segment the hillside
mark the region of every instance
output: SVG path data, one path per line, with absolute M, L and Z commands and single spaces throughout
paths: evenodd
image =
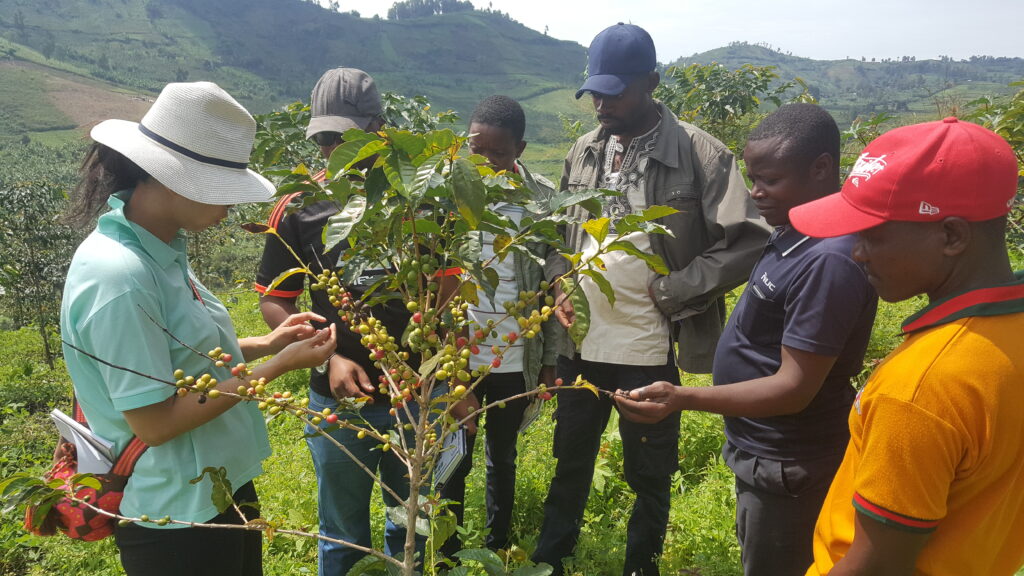
M 298 99 L 305 99 L 322 70 L 343 65 L 364 68 L 376 77 L 382 90 L 427 96 L 436 107 L 453 108 L 465 117 L 483 96 L 501 92 L 521 100 L 528 113 L 528 161 L 542 161 L 542 173 L 556 177 L 565 145 L 559 114 L 593 125 L 593 115 L 588 100 L 576 101 L 572 96 L 585 70 L 585 49 L 577 43 L 557 40 L 530 29 L 497 12 L 473 11 L 393 21 L 330 11 L 303 0 L 0 0 L 0 144 L 29 141 L 56 142 L 82 136 L 81 127 L 110 116 L 137 119 L 146 109 L 148 101 L 167 81 L 215 80 L 257 114 Z M 1024 59 L 975 57 L 968 61 L 901 59 L 878 62 L 856 60 L 818 61 L 794 56 L 763 46 L 739 43 L 678 60 L 674 64 L 718 62 L 733 69 L 748 64 L 777 66 L 781 79 L 801 78 L 844 127 L 858 115 L 884 111 L 921 118 L 952 112 L 980 95 L 1008 93 L 1007 83 L 1024 78 Z
M 113 90 L 119 88 L 151 95 L 170 80 L 215 80 L 255 112 L 262 112 L 307 95 L 322 70 L 343 65 L 363 68 L 375 75 L 382 90 L 424 94 L 438 106 L 451 107 L 465 115 L 480 98 L 499 91 L 520 99 L 531 109 L 531 99 L 544 101 L 543 110 L 533 109 L 531 133 L 542 140 L 556 138 L 561 131 L 556 112 L 576 110 L 571 94 L 585 65 L 585 48 L 575 43 L 555 40 L 496 13 L 470 12 L 398 21 L 360 18 L 350 13 L 332 12 L 298 0 L 35 0 L 0 0 L 0 58 L 18 64 L 24 77 L 24 61 L 35 61 L 35 81 L 25 83 L 2 82 L 8 88 L 14 85 L 29 108 L 28 118 L 51 118 L 42 122 L 0 117 L 0 138 L 66 128 L 73 123 L 46 112 L 50 82 L 43 66 L 103 81 Z
M 1024 79 L 1024 58 L 974 57 L 967 61 L 941 60 L 921 60 L 905 57 L 876 61 L 853 59 L 822 61 L 798 57 L 759 45 L 736 42 L 728 46 L 678 59 L 669 65 L 709 64 L 715 62 L 730 68 L 737 68 L 745 64 L 775 66 L 780 77 L 786 80 L 799 77 L 807 83 L 812 94 L 835 115 L 841 125 L 848 123 L 858 116 L 883 111 L 896 114 L 931 116 L 950 113 L 981 95 L 1007 94 L 1015 91 L 1007 86 L 1010 82 Z

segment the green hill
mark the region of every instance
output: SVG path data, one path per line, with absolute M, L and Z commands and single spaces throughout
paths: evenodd
M 427 96 L 436 107 L 456 109 L 464 118 L 478 100 L 489 94 L 504 93 L 521 100 L 529 115 L 527 160 L 540 163 L 541 172 L 556 177 L 566 147 L 559 114 L 594 124 L 589 100 L 576 101 L 572 96 L 585 70 L 585 49 L 577 43 L 557 40 L 526 27 L 497 11 L 470 11 L 394 21 L 331 11 L 305 0 L 0 0 L 0 145 L 31 140 L 53 143 L 82 135 L 81 127 L 108 117 L 139 118 L 156 92 L 169 81 L 210 80 L 219 83 L 257 114 L 298 99 L 305 99 L 322 70 L 339 66 L 361 67 L 375 76 L 382 90 Z M 782 80 L 800 76 L 843 126 L 859 115 L 883 111 L 929 117 L 951 112 L 980 95 L 1008 93 L 1007 83 L 1024 77 L 1024 59 L 977 57 L 968 61 L 899 59 L 874 62 L 857 60 L 819 61 L 797 57 L 763 46 L 739 43 L 679 60 L 672 64 L 717 62 L 732 68 L 747 64 L 777 66 Z
M 715 62 L 730 68 L 737 68 L 745 64 L 775 66 L 780 77 L 785 80 L 799 77 L 807 83 L 810 91 L 836 118 L 841 125 L 847 124 L 859 115 L 882 112 L 904 115 L 932 116 L 950 114 L 979 96 L 1013 93 L 1008 83 L 1024 78 L 1024 59 L 977 56 L 965 61 L 956 61 L 946 58 L 938 60 L 917 60 L 910 56 L 879 61 L 854 59 L 823 61 L 799 57 L 760 45 L 735 42 L 727 46 L 679 59 L 670 65 L 708 64 Z
M 476 11 L 397 21 L 333 12 L 300 0 L 216 0 L 0 0 L 0 58 L 12 62 L 28 61 L 151 95 L 167 82 L 200 79 L 216 81 L 254 111 L 261 112 L 307 95 L 323 69 L 344 65 L 363 68 L 372 73 L 383 90 L 423 94 L 438 106 L 451 107 L 464 114 L 485 95 L 502 92 L 523 101 L 531 109 L 531 99 L 544 102 L 543 110 L 531 110 L 531 135 L 542 140 L 558 139 L 561 129 L 556 112 L 577 110 L 570 96 L 585 65 L 585 49 L 576 43 L 560 41 L 530 29 L 498 13 Z M 0 138 L 67 126 L 67 122 L 32 123 L 20 118 L 0 119 Z M 39 77 L 33 82 L 15 82 L 21 98 L 47 108 L 46 81 Z M 29 107 L 25 112 L 29 118 L 47 117 L 47 112 Z

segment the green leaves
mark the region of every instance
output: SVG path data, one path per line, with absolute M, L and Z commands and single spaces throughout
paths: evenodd
M 487 202 L 486 190 L 475 164 L 464 158 L 459 158 L 452 165 L 452 183 L 454 199 L 460 213 L 471 229 L 477 229 Z
M 272 280 L 272 281 L 266 288 L 266 292 L 271 292 L 276 289 L 279 285 L 292 276 L 298 274 L 302 274 L 308 271 L 302 267 L 294 267 L 282 273 Z
M 429 543 L 431 548 L 435 551 L 439 549 L 450 537 L 456 533 L 457 528 L 456 517 L 452 514 L 443 514 L 434 517 L 433 520 Z
M 607 299 L 610 305 L 614 306 L 615 302 L 615 295 L 614 290 L 610 283 L 600 271 L 588 268 L 581 271 L 582 274 L 590 278 L 598 287 L 602 293 Z
M 349 198 L 348 202 L 342 210 L 329 218 L 324 230 L 324 240 L 325 250 L 329 251 L 340 242 L 348 238 L 355 226 L 362 220 L 367 208 L 367 197 L 355 195 Z
M 465 562 L 470 561 L 480 564 L 488 576 L 506 576 L 504 564 L 499 556 L 493 551 L 486 549 L 467 549 L 455 553 L 456 557 Z
M 536 212 L 557 212 L 567 207 L 578 205 L 594 216 L 600 216 L 602 203 L 601 198 L 609 196 L 614 196 L 621 195 L 617 192 L 611 190 L 593 189 L 574 192 L 563 191 L 553 194 L 548 201 L 548 210 L 532 210 Z
M 562 291 L 568 296 L 573 306 L 574 312 L 574 320 L 568 330 L 568 334 L 577 347 L 581 345 L 589 330 L 590 324 L 590 311 L 589 304 L 583 290 L 579 288 L 576 282 L 570 278 L 561 278 Z
M 233 490 L 230 482 L 227 477 L 227 472 L 225 467 L 205 467 L 199 477 L 190 480 L 190 484 L 197 484 L 208 476 L 212 484 L 211 498 L 212 502 L 220 513 L 224 512 L 234 503 L 233 498 Z
M 610 228 L 610 218 L 603 217 L 601 218 L 587 221 L 583 225 L 584 230 L 592 236 L 594 237 L 598 244 L 602 244 L 607 236 Z
M 667 276 L 670 272 L 660 256 L 641 251 L 631 242 L 623 240 L 619 240 L 611 243 L 607 246 L 608 251 L 622 251 L 634 256 L 644 261 L 650 269 L 659 274 Z
M 507 234 L 501 233 L 495 235 L 493 241 L 493 249 L 500 261 L 503 261 L 507 253 L 507 249 L 512 242 L 512 237 Z
M 395 506 L 386 508 L 386 514 L 388 519 L 397 526 L 405 528 L 409 525 L 408 520 L 408 514 L 405 506 Z M 414 528 L 417 534 L 423 536 L 429 536 L 430 532 L 430 519 L 418 516 L 414 520 Z M 424 496 L 418 494 L 419 504 L 421 507 L 426 501 Z

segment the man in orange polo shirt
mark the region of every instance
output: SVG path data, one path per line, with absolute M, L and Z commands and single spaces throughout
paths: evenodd
M 792 209 L 789 218 L 798 231 L 818 238 L 858 233 L 852 256 L 864 266 L 880 297 L 893 303 L 926 293 L 930 304 L 903 323 L 906 340 L 882 362 L 859 395 L 849 416 L 851 440 L 815 527 L 814 562 L 807 576 L 891 575 L 1012 576 L 1024 562 L 1024 344 L 1024 273 L 1013 274 L 1005 245 L 1007 217 L 1017 192 L 1018 166 L 1012 150 L 1001 137 L 977 125 L 949 119 L 899 128 L 876 139 L 864 150 L 840 193 Z

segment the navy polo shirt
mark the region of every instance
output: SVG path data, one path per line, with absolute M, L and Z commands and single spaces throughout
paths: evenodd
M 807 460 L 843 453 L 849 437 L 847 415 L 856 394 L 850 380 L 861 371 L 877 305 L 877 296 L 864 271 L 850 256 L 855 240 L 852 236 L 823 239 L 809 238 L 788 226 L 776 230 L 753 270 L 746 288 L 729 319 L 716 351 L 713 373 L 714 385 L 723 385 L 765 377 L 776 373 L 781 366 L 781 346 L 837 358 L 819 392 L 804 410 L 796 414 L 763 418 L 725 418 L 726 438 L 734 446 L 754 455 L 782 461 Z

